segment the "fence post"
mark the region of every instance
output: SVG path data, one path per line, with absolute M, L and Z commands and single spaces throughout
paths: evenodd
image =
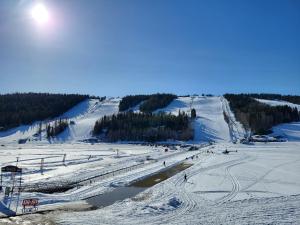
M 43 175 L 44 162 L 44 158 L 41 158 L 40 170 L 42 175 Z
M 63 160 L 62 161 L 65 166 L 66 155 L 65 153 L 63 156 Z

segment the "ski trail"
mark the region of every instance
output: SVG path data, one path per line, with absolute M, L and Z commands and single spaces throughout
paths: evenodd
M 223 111 L 227 117 L 229 121 L 228 120 L 228 125 L 232 142 L 236 142 L 241 139 L 244 138 L 246 132 L 245 131 L 241 124 L 238 122 L 236 120 L 233 113 L 232 113 L 228 102 L 223 96 L 220 98 L 222 105 Z
M 225 172 L 228 177 L 229 175 L 232 185 L 232 189 L 228 194 L 221 198 L 216 201 L 217 204 L 222 204 L 231 200 L 238 194 L 241 188 L 241 186 L 237 178 L 231 171 L 232 168 L 239 165 L 246 163 L 250 161 L 253 161 L 257 158 L 255 157 L 246 156 L 245 158 L 238 162 L 230 165 L 225 168 Z

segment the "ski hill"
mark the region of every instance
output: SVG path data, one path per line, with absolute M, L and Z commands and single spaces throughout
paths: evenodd
M 300 122 L 293 122 L 291 123 L 286 123 L 278 125 L 272 128 L 273 134 L 272 132 L 272 136 L 281 136 L 285 138 L 286 140 L 291 141 L 300 141 Z M 258 101 L 267 104 L 271 106 L 282 106 L 286 105 L 293 108 L 297 108 L 299 112 L 300 110 L 300 105 L 291 103 L 286 101 L 278 100 L 273 100 L 259 99 L 255 99 Z
M 236 133 L 232 127 L 228 125 L 224 118 L 223 112 L 225 111 L 229 115 L 235 120 L 233 115 L 228 107 L 225 106 L 226 102 L 223 97 L 190 96 L 192 97 L 179 97 L 172 101 L 170 105 L 162 109 L 156 110 L 156 113 L 160 112 L 171 113 L 177 115 L 179 111 L 190 114 L 191 107 L 196 109 L 197 117 L 193 123 L 193 127 L 195 131 L 194 143 L 207 142 L 228 142 L 232 141 L 234 136 L 233 133 Z M 69 119 L 72 123 L 65 131 L 51 141 L 55 143 L 64 142 L 71 142 L 84 140 L 92 137 L 91 133 L 94 125 L 97 120 L 105 115 L 111 115 L 118 112 L 118 106 L 121 99 L 119 98 L 110 98 L 101 102 L 97 99 L 89 99 L 82 102 L 58 118 Z M 5 132 L 0 132 L 0 141 L 3 143 L 16 143 L 21 139 L 27 139 L 34 141 L 47 142 L 45 128 L 40 137 L 35 137 L 38 130 L 40 122 L 37 122 L 32 125 L 21 126 Z M 139 112 L 139 105 L 133 108 L 135 112 Z M 42 121 L 43 125 L 50 121 Z
M 179 97 L 171 102 L 167 107 L 156 110 L 155 113 L 163 112 L 177 115 L 180 111 L 190 114 L 192 107 L 196 110 L 197 116 L 192 125 L 195 131 L 193 143 L 212 142 L 237 142 L 246 136 L 246 132 L 242 125 L 236 120 L 234 115 L 230 108 L 228 101 L 222 96 L 188 96 L 184 97 Z M 53 143 L 76 142 L 92 138 L 92 130 L 96 121 L 105 115 L 110 115 L 118 113 L 118 108 L 121 98 L 109 98 L 103 101 L 96 99 L 90 99 L 83 101 L 56 119 L 68 119 L 72 122 L 66 130 L 50 141 Z M 47 121 L 38 121 L 31 125 L 25 125 L 14 128 L 4 132 L 0 132 L 0 142 L 4 144 L 7 143 L 18 143 L 19 140 L 28 140 L 32 142 L 48 142 L 46 136 L 45 127 L 47 123 L 52 123 L 55 119 Z M 281 136 L 291 141 L 300 139 L 300 122 L 292 122 L 294 123 L 281 124 L 273 128 L 274 136 Z M 296 108 L 300 111 L 300 105 L 295 104 L 283 101 L 256 99 L 258 101 L 272 106 L 283 105 L 287 105 L 291 107 Z M 43 125 L 43 131 L 41 135 L 36 135 L 41 122 Z M 139 106 L 141 103 L 131 109 L 135 112 L 139 112 Z
M 192 96 L 190 97 L 179 97 L 173 101 L 170 105 L 165 108 L 157 110 L 156 112 L 162 112 L 171 113 L 177 115 L 179 111 L 184 112 L 190 114 L 192 107 L 196 110 L 197 117 L 193 123 L 193 125 L 195 132 L 194 142 L 231 142 L 236 131 L 230 127 L 228 125 L 224 118 L 223 110 L 227 109 L 226 113 L 232 117 L 235 122 L 234 117 L 229 108 L 225 107 L 226 101 L 223 97 Z M 239 129 L 242 132 L 244 132 L 240 125 Z
M 66 142 L 79 141 L 85 139 L 91 138 L 91 132 L 96 121 L 97 120 L 105 115 L 110 115 L 118 112 L 119 98 L 110 98 L 101 102 L 97 99 L 89 99 L 82 102 L 77 105 L 56 119 L 62 118 L 63 119 L 69 119 L 73 123 L 65 131 L 52 140 L 53 143 L 62 142 Z M 0 143 L 16 143 L 22 139 L 27 139 L 32 142 L 36 141 L 43 142 L 47 142 L 45 128 L 46 124 L 54 121 L 55 119 L 46 121 L 38 121 L 31 125 L 25 125 L 14 128 L 4 132 L 0 132 Z M 40 126 L 38 125 L 42 122 L 43 126 L 43 131 L 41 135 L 35 136 Z
M 86 101 L 82 103 L 71 111 L 66 113 L 64 116 L 68 118 L 72 118 L 74 124 L 69 126 L 63 133 L 58 136 L 58 140 L 63 141 L 77 141 L 91 138 L 92 134 L 91 133 L 95 123 L 97 120 L 106 115 L 111 115 L 118 112 L 119 103 L 121 99 L 117 98 L 111 98 L 102 102 L 98 100 L 92 99 Z M 75 111 L 78 110 L 78 113 Z

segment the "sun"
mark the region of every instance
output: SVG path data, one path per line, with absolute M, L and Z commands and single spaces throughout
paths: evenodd
M 48 23 L 49 21 L 49 13 L 45 5 L 41 3 L 37 3 L 36 6 L 35 4 L 31 10 L 31 15 L 34 20 L 40 25 L 44 25 Z

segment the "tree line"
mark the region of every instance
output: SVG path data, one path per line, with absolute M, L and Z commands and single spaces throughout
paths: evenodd
M 247 94 L 225 94 L 224 96 L 229 102 L 230 106 L 234 113 L 237 120 L 241 122 L 246 129 L 251 130 L 255 134 L 266 134 L 271 132 L 270 130 L 272 127 L 281 123 L 287 123 L 296 121 L 300 121 L 300 116 L 297 108 L 292 108 L 288 106 L 270 106 L 266 104 L 256 101 L 251 95 Z
M 69 123 L 67 119 L 62 119 L 54 121 L 54 123 L 48 123 L 46 126 L 46 134 L 47 138 L 53 138 L 55 137 L 64 131 L 69 125 Z
M 115 142 L 116 141 L 144 141 L 148 142 L 165 141 L 169 139 L 176 140 L 180 140 L 185 141 L 193 139 L 193 130 L 190 126 L 190 122 L 187 114 L 180 112 L 177 116 L 175 115 L 160 113 L 161 114 L 143 113 L 135 113 L 128 111 L 130 112 L 119 113 L 115 115 L 109 116 L 105 116 L 98 120 L 95 124 L 93 131 L 94 136 L 100 137 L 105 141 Z
M 8 94 L 0 95 L 0 131 L 6 130 L 10 128 L 16 127 L 20 125 L 27 125 L 31 124 L 36 121 L 48 119 L 59 116 L 90 96 L 86 95 L 72 94 L 60 94 L 38 93 L 15 93 L 13 94 Z
M 160 108 L 163 108 L 169 105 L 173 100 L 177 98 L 177 96 L 172 94 L 161 94 L 157 93 L 159 94 L 145 95 L 133 95 L 125 96 L 120 102 L 119 106 L 119 110 L 120 112 L 125 111 L 137 105 L 142 102 L 142 103 L 139 108 L 141 112 L 148 112 L 146 113 L 152 112 Z
M 260 93 L 262 94 L 247 94 L 247 96 L 259 99 L 275 100 L 279 100 L 286 101 L 291 103 L 298 104 L 300 105 L 300 96 L 292 95 L 288 95 L 272 94 Z

